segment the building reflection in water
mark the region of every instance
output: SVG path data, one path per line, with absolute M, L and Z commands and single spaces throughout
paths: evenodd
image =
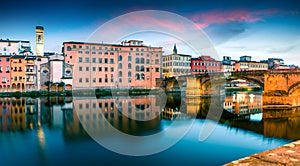
M 233 127 L 256 132 L 271 137 L 276 137 L 288 139 L 300 139 L 300 112 L 299 108 L 281 109 L 283 110 L 265 109 L 262 112 L 262 96 L 258 93 L 235 93 L 227 95 L 224 99 L 204 98 L 197 97 L 193 98 L 185 98 L 180 95 L 170 94 L 167 97 L 166 105 L 156 96 L 142 96 L 126 97 L 84 98 L 60 97 L 36 98 L 0 98 L 0 131 L 5 132 L 20 130 L 24 131 L 29 130 L 37 130 L 37 135 L 41 150 L 45 145 L 45 128 L 58 130 L 62 130 L 63 134 L 65 140 L 70 141 L 79 138 L 84 138 L 88 136 L 86 129 L 97 131 L 98 130 L 105 131 L 110 124 L 121 132 L 133 135 L 149 135 L 161 131 L 165 127 L 160 123 L 164 119 L 170 120 L 178 119 L 187 119 L 195 117 L 200 118 L 206 118 L 208 112 L 211 107 L 223 106 L 226 111 L 223 111 L 221 119 L 212 119 L 224 124 L 231 128 Z M 263 112 L 262 118 L 257 121 L 252 121 L 249 113 L 259 113 Z M 248 118 L 238 119 L 228 118 L 227 113 L 239 115 L 247 115 Z
M 157 100 L 160 99 L 154 96 L 124 97 L 118 96 L 120 97 L 108 98 L 93 99 L 81 98 L 77 98 L 73 101 L 74 111 L 72 112 L 76 112 L 80 121 L 84 128 L 90 132 L 95 133 L 100 131 L 105 132 L 106 129 L 110 131 L 108 126 L 111 125 L 115 128 L 125 133 L 135 135 L 143 135 L 161 130 L 159 126 L 160 120 L 160 115 L 162 108 L 162 104 L 161 106 Z

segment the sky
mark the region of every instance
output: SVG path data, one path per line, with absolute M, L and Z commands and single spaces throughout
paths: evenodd
M 212 0 L 191 1 L 187 0 L 183 1 L 146 1 L 131 0 L 123 1 L 89 0 L 74 0 L 66 1 L 54 0 L 50 1 L 42 0 L 35 0 L 19 1 L 12 0 L 1 2 L 1 11 L 0 18 L 1 22 L 0 31 L 0 39 L 30 40 L 33 50 L 35 50 L 35 26 L 39 25 L 45 27 L 45 51 L 56 52 L 61 52 L 62 42 L 71 41 L 85 41 L 100 27 L 104 24 L 117 17 L 130 12 L 145 10 L 160 10 L 174 13 L 191 21 L 205 33 L 211 42 L 220 57 L 225 56 L 230 56 L 234 59 L 238 59 L 240 56 L 249 55 L 253 57 L 253 60 L 261 60 L 270 57 L 283 58 L 287 64 L 295 64 L 300 65 L 300 1 L 296 0 L 241 0 L 216 1 Z M 149 45 L 161 44 L 164 48 L 166 54 L 171 52 L 174 43 L 176 43 L 178 52 L 184 54 L 192 54 L 193 58 L 199 56 L 194 53 L 181 42 L 176 40 L 166 39 L 157 37 L 157 41 L 153 35 L 140 35 L 139 38 Z M 173 21 L 160 20 L 155 17 L 155 23 L 160 26 L 180 31 L 184 30 Z M 138 18 L 134 17 L 128 19 L 126 23 L 139 22 Z M 150 26 L 141 21 L 141 27 Z

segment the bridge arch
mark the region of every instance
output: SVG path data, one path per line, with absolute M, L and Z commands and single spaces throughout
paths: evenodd
M 264 88 L 264 84 L 263 81 L 262 81 L 258 79 L 249 77 L 241 76 L 232 76 L 228 78 L 230 79 L 228 80 L 232 80 L 239 79 L 246 80 L 247 81 L 255 84 L 261 87 L 262 88 Z
M 177 80 L 177 78 L 176 80 L 173 76 L 172 78 L 168 78 L 168 80 L 166 86 L 165 85 L 166 90 L 179 90 L 180 88 L 179 84 Z
M 300 81 L 293 83 L 288 89 L 288 94 L 294 96 L 300 95 Z

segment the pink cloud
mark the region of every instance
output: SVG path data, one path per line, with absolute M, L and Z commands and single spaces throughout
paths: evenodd
M 172 29 L 176 31 L 182 31 L 186 30 L 186 26 L 175 20 L 171 18 L 168 20 L 164 18 L 160 19 L 159 17 L 155 17 L 147 15 L 143 15 L 131 15 L 130 16 L 123 19 L 123 23 L 131 25 L 135 25 L 137 24 L 140 26 L 145 28 L 158 27 L 170 29 Z
M 243 9 L 236 9 L 234 10 L 216 11 L 212 11 L 197 13 L 187 16 L 189 18 L 197 24 L 200 28 L 204 28 L 212 24 L 220 24 L 234 21 L 239 22 L 250 22 L 265 21 L 265 18 L 280 14 L 291 14 L 293 13 L 281 11 L 277 9 L 268 9 L 252 11 Z

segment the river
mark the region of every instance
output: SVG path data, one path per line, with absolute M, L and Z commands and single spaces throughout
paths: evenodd
M 293 116 L 278 118 L 264 118 L 261 92 L 232 92 L 220 97 L 208 98 L 185 98 L 179 94 L 135 96 L 128 96 L 86 97 L 82 96 L 70 97 L 24 98 L 0 98 L 0 159 L 1 165 L 115 165 L 153 165 L 157 164 L 186 165 L 220 165 L 259 152 L 277 147 L 300 138 L 300 118 Z M 222 108 L 221 114 L 213 111 Z M 297 110 L 293 110 L 297 115 Z

